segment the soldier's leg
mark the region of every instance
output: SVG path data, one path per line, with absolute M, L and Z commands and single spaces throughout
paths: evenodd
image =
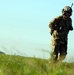
M 57 61 L 58 57 L 59 49 L 59 45 L 54 45 L 53 48 L 53 61 Z
M 65 59 L 67 52 L 67 45 L 64 44 L 60 46 L 60 50 L 59 61 L 61 61 Z

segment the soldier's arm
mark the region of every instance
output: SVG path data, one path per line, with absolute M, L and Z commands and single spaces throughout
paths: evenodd
M 50 29 L 55 29 L 56 19 L 55 18 L 51 21 L 50 21 L 49 25 L 48 25 Z
M 72 32 L 73 28 L 72 23 L 72 19 L 70 19 L 71 25 L 69 26 L 69 30 L 71 30 Z
M 59 19 L 55 18 L 51 21 L 50 22 L 48 26 L 50 29 L 50 34 L 52 35 L 54 30 L 58 29 L 57 28 L 57 22 L 58 20 Z

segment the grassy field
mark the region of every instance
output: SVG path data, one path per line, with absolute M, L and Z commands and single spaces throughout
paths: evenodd
M 33 58 L 18 56 L 10 55 L 0 54 L 0 75 L 74 75 L 74 63 L 69 63 L 65 62 L 61 63 L 50 63 L 49 59 L 47 60 L 48 59 L 44 60 L 46 59 Z

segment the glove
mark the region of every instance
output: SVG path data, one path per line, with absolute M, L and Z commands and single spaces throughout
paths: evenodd
M 52 35 L 54 30 L 52 28 L 50 31 L 51 36 Z
M 70 29 L 72 32 L 73 28 L 74 27 L 69 27 L 69 31 Z
M 49 33 L 52 35 L 54 33 Z

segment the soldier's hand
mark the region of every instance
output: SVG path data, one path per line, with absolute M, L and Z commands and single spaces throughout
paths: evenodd
M 72 32 L 73 28 L 74 27 L 69 27 L 69 31 L 70 29 Z
M 72 27 L 71 32 L 73 29 Z
M 54 33 L 48 32 L 52 35 Z
M 52 35 L 54 30 L 52 29 L 50 29 L 50 34 Z

